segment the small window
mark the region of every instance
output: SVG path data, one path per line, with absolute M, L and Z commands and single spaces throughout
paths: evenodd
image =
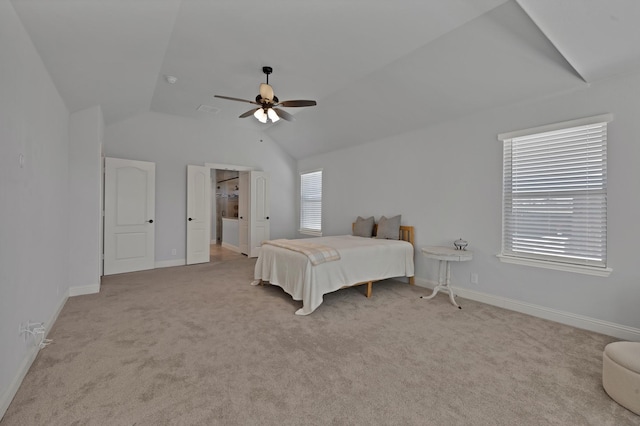
M 504 142 L 503 181 L 503 210 L 502 251 L 499 257 L 504 261 L 600 275 L 609 275 L 592 271 L 599 269 L 610 272 L 607 267 L 607 124 L 612 116 L 606 115 L 517 132 L 498 136 Z
M 300 186 L 301 190 L 300 195 L 300 233 L 312 235 L 322 235 L 322 170 L 319 170 L 300 174 Z

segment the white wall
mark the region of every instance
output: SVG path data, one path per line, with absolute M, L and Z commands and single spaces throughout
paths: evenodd
M 95 293 L 99 291 L 100 282 L 101 244 L 101 176 L 102 164 L 101 153 L 104 130 L 103 114 L 100 106 L 95 106 L 71 114 L 69 126 L 69 183 L 70 213 L 69 217 L 70 239 L 69 261 L 71 266 L 69 273 L 69 282 L 72 295 Z
M 234 123 L 220 123 L 212 119 L 193 119 L 150 112 L 106 127 L 104 147 L 106 156 L 156 162 L 156 239 L 155 252 L 156 262 L 183 260 L 185 256 L 186 226 L 186 166 L 213 163 L 253 167 L 269 172 L 271 179 L 271 237 L 276 238 L 292 237 L 295 233 L 295 199 L 291 194 L 295 193 L 296 177 L 296 162 L 261 132 L 241 127 L 234 127 Z M 177 248 L 177 254 L 173 257 L 170 251 Z
M 1 0 L 0 8 L 0 343 L 0 418 L 6 409 L 37 352 L 32 339 L 26 342 L 18 332 L 19 324 L 29 320 L 43 322 L 49 327 L 64 303 L 69 286 L 68 175 L 68 126 L 69 114 L 42 62 L 10 3 Z M 25 164 L 20 166 L 19 159 L 22 154 Z
M 474 253 L 474 261 L 453 265 L 451 283 L 459 288 L 565 313 L 570 317 L 576 315 L 633 328 L 640 329 L 640 272 L 637 266 L 637 243 L 640 239 L 640 227 L 637 223 L 640 201 L 639 181 L 640 136 L 640 75 L 629 76 L 599 82 L 575 91 L 480 113 L 455 121 L 344 150 L 303 159 L 297 164 L 300 171 L 323 167 L 323 222 L 326 235 L 350 233 L 351 222 L 358 216 L 403 214 L 402 223 L 416 226 L 416 247 L 428 245 L 450 245 L 459 237 L 468 240 Z M 615 116 L 609 127 L 608 165 L 608 262 L 614 273 L 606 278 L 500 263 L 496 256 L 501 247 L 502 146 L 495 136 L 499 133 L 610 112 Z M 416 276 L 424 282 L 436 282 L 435 265 L 416 253 Z M 471 272 L 479 273 L 479 284 L 470 284 Z

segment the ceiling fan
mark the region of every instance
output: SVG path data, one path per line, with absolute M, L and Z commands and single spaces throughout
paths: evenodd
M 273 70 L 269 65 L 262 68 L 263 73 L 266 74 L 266 83 L 260 83 L 259 92 L 254 101 L 231 97 L 218 95 L 214 95 L 214 97 L 230 100 L 238 101 L 258 105 L 258 107 L 250 110 L 240 115 L 239 118 L 245 118 L 251 115 L 255 116 L 261 123 L 266 123 L 268 119 L 275 123 L 281 118 L 287 121 L 294 121 L 295 119 L 293 115 L 277 107 L 304 107 L 317 105 L 316 101 L 312 100 L 298 100 L 280 101 L 274 94 L 273 88 L 269 84 L 269 76 Z

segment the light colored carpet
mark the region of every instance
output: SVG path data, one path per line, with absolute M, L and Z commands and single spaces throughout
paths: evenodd
M 418 297 L 430 291 L 394 281 L 376 283 L 371 300 L 363 297 L 363 288 L 346 289 L 326 296 L 324 304 L 307 318 L 293 315 L 300 306 L 276 286 L 250 286 L 255 260 L 243 258 L 229 261 L 155 270 L 105 277 L 100 294 L 70 298 L 48 336 L 55 342 L 40 352 L 0 425 L 531 425 L 638 425 L 640 418 L 612 401 L 601 387 L 602 350 L 612 338 L 462 299 L 463 310 L 455 309 L 443 294 L 428 302 Z

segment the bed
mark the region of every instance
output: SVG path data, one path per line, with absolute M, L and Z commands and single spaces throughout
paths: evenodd
M 295 315 L 309 315 L 322 304 L 324 295 L 343 288 L 361 285 L 367 285 L 366 296 L 371 298 L 373 282 L 393 277 L 409 277 L 409 284 L 414 284 L 414 250 L 413 245 L 414 231 L 412 226 L 400 226 L 399 240 L 369 238 L 350 235 L 311 238 L 295 240 L 276 240 L 284 242 L 288 241 L 318 245 L 334 249 L 339 254 L 339 258 L 314 265 L 311 258 L 306 254 L 276 245 L 263 243 L 255 267 L 253 285 L 269 283 L 280 287 L 295 300 L 301 300 L 304 306 L 295 312 Z

